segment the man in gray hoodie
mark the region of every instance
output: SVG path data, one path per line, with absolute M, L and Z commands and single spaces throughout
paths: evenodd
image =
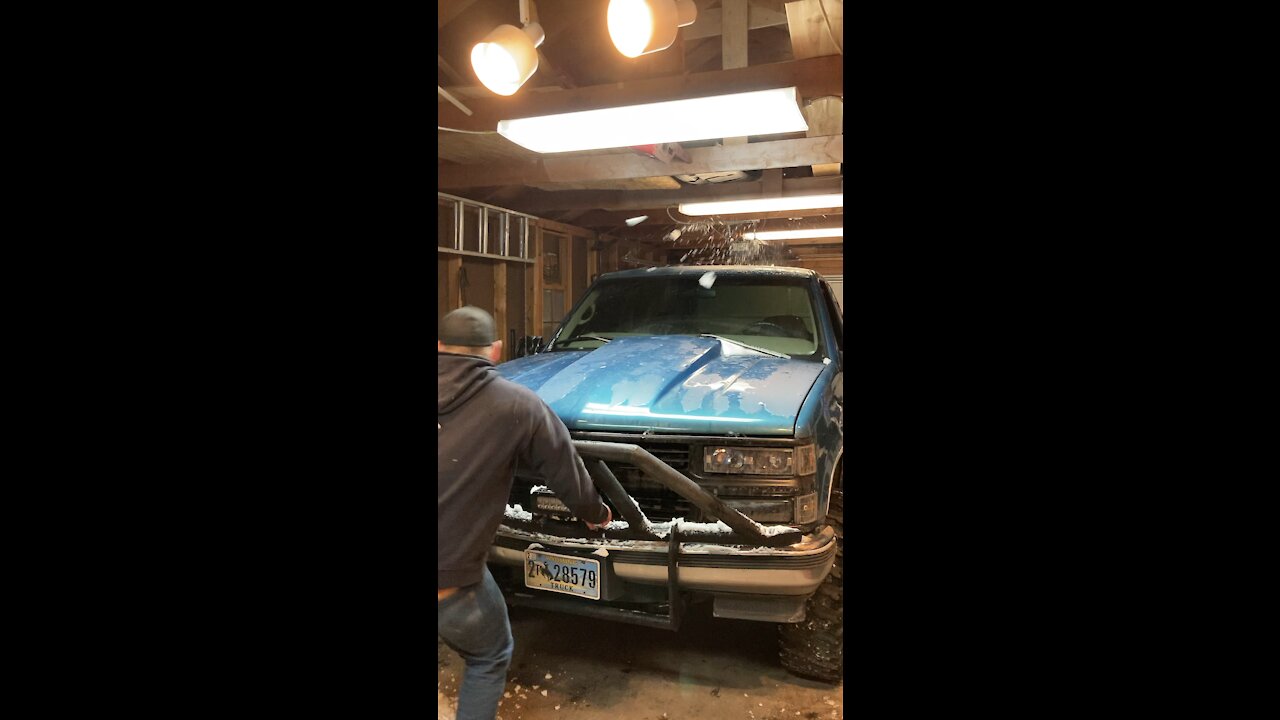
M 457 720 L 494 720 L 514 645 L 504 601 L 484 561 L 504 513 L 517 461 L 531 470 L 593 530 L 611 522 L 611 511 L 600 499 L 563 423 L 533 391 L 499 377 L 494 365 L 501 356 L 502 343 L 497 340 L 493 319 L 482 309 L 468 306 L 447 314 L 441 322 L 438 345 L 438 635 L 467 663 L 459 692 Z

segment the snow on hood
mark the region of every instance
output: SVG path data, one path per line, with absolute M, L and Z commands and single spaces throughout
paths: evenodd
M 823 367 L 822 363 L 774 357 L 713 338 L 679 335 L 618 338 L 594 350 L 548 352 L 498 365 L 500 375 L 534 390 L 560 417 L 571 430 L 713 434 L 734 433 L 755 436 L 792 436 L 800 407 Z

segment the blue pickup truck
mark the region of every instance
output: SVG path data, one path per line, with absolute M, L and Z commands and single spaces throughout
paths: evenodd
M 813 271 L 793 268 L 742 266 L 684 266 L 622 271 L 599 276 L 548 341 L 534 343 L 531 353 L 497 366 L 500 374 L 537 392 L 567 425 L 584 462 L 616 519 L 601 531 L 588 530 L 528 469 L 518 467 L 507 511 L 488 559 L 510 603 L 677 630 L 687 603 L 709 601 L 715 616 L 778 624 L 781 664 L 795 674 L 835 683 L 843 672 L 843 378 L 843 316 L 830 286 Z

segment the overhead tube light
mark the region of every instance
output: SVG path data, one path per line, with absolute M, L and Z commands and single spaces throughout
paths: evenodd
M 743 234 L 743 239 L 764 241 L 773 240 L 783 240 L 813 238 L 843 237 L 843 227 L 839 228 L 824 228 L 747 232 Z
M 564 152 L 757 135 L 764 135 L 807 131 L 808 127 L 798 102 L 798 90 L 794 87 L 773 89 L 516 119 L 501 120 L 497 126 L 497 132 L 516 144 L 540 153 Z
M 697 8 L 692 0 L 611 0 L 607 12 L 607 24 L 612 41 L 622 55 L 631 58 L 664 50 L 672 45 L 675 39 L 678 27 L 688 26 L 697 20 Z
M 528 4 L 530 0 L 520 0 L 520 17 L 523 29 L 505 24 L 498 26 L 472 48 L 471 61 L 477 76 L 486 87 L 497 94 L 507 96 L 514 94 L 535 72 L 539 63 L 537 49 L 546 37 L 539 23 L 531 22 Z
M 683 214 L 696 216 L 775 212 L 780 211 L 843 207 L 843 193 L 818 195 L 764 198 L 727 201 L 715 201 L 678 204 L 678 209 Z

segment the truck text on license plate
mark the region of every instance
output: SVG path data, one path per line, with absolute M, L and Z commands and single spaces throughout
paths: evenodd
M 525 583 L 527 587 L 573 595 L 598 600 L 600 596 L 601 576 L 599 560 L 528 550 L 525 553 Z

